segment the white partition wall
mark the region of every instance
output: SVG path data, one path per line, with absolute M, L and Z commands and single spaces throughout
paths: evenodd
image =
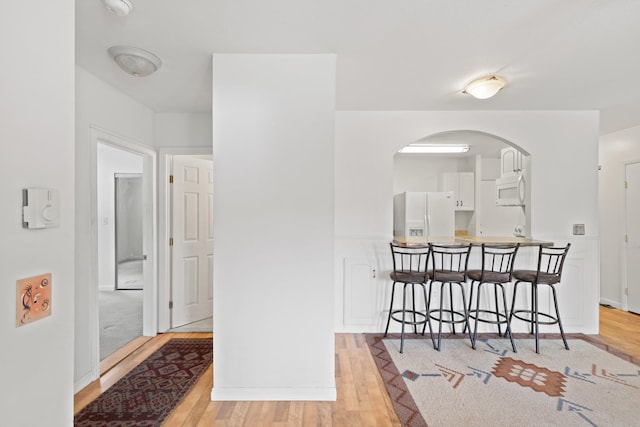
M 69 0 L 55 1 L 36 0 L 32 2 L 3 2 L 0 17 L 0 37 L 3 41 L 2 65 L 0 71 L 0 193 L 2 199 L 0 213 L 0 232 L 4 241 L 0 250 L 0 362 L 0 385 L 2 392 L 0 403 L 0 426 L 45 425 L 51 427 L 64 427 L 73 425 L 74 269 L 74 207 L 75 201 L 74 178 L 74 2 Z M 22 224 L 22 190 L 28 187 L 42 187 L 56 189 L 59 195 L 59 227 L 44 229 L 23 229 Z M 16 280 L 51 273 L 50 315 L 34 322 L 17 327 L 16 320 L 35 308 L 35 292 L 25 308 L 16 287 Z M 34 291 L 38 282 L 31 282 Z
M 333 55 L 259 55 L 215 54 L 213 58 L 213 128 L 214 184 L 214 348 L 215 358 L 213 400 L 335 400 L 333 315 L 334 305 L 333 282 L 334 220 L 334 79 L 335 59 Z

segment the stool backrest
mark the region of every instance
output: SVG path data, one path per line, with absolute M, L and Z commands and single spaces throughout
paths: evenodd
M 508 274 L 510 281 L 513 270 L 515 258 L 521 244 L 517 243 L 516 244 L 498 245 L 494 245 L 482 244 L 482 271 L 483 275 L 487 272 Z M 480 280 L 483 281 L 484 277 Z
M 444 272 L 453 272 L 466 273 L 471 246 L 470 244 L 460 245 L 443 245 L 429 244 L 432 262 L 431 267 L 433 271 Z
M 569 249 L 571 245 L 569 242 L 565 247 L 548 247 L 540 246 L 539 252 L 537 272 L 537 280 L 541 274 L 552 275 L 557 277 L 559 282 L 561 276 L 565 260 Z
M 400 273 L 417 273 L 426 276 L 429 256 L 429 246 L 415 246 L 413 247 L 397 245 L 393 243 L 390 243 L 391 253 L 392 251 L 393 267 L 394 271 Z

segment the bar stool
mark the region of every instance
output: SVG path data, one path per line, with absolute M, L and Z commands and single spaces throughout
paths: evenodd
M 471 247 L 470 245 L 441 245 L 429 244 L 432 263 L 431 266 L 432 270 L 428 272 L 429 280 L 429 291 L 427 299 L 427 320 L 434 349 L 440 351 L 443 323 L 451 324 L 453 333 L 455 334 L 455 325 L 462 322 L 465 326 L 463 333 L 469 326 L 466 296 L 464 286 L 469 255 Z M 431 294 L 435 283 L 440 283 L 440 304 L 438 308 L 431 308 Z M 453 284 L 458 284 L 462 300 L 462 309 L 454 309 Z M 437 346 L 433 335 L 431 320 L 438 321 L 438 335 Z M 449 301 L 449 308 L 444 308 L 444 294 L 448 289 Z M 469 327 L 469 333 L 471 339 L 471 331 Z
M 403 246 L 392 243 L 390 245 L 392 254 L 393 266 L 393 270 L 390 274 L 390 277 L 393 281 L 388 319 L 384 335 L 386 338 L 388 332 L 389 326 L 392 319 L 401 323 L 401 336 L 400 353 L 403 353 L 404 335 L 406 324 L 413 325 L 414 329 L 414 333 L 417 333 L 417 325 L 426 323 L 426 312 L 419 311 L 416 307 L 415 290 L 416 285 L 422 288 L 425 307 L 427 306 L 427 295 L 426 291 L 427 273 L 427 267 L 429 256 L 429 246 L 409 247 Z M 394 296 L 397 283 L 403 283 L 402 304 L 402 308 L 394 309 Z M 411 293 L 411 307 L 407 307 L 407 291 L 410 287 Z
M 475 320 L 472 338 L 472 348 L 475 349 L 478 325 L 479 322 L 497 325 L 499 336 L 503 336 L 501 329 L 502 324 L 506 325 L 505 335 L 509 336 L 513 351 L 517 351 L 512 335 L 510 325 L 510 318 L 504 285 L 511 282 L 515 258 L 520 245 L 518 244 L 492 245 L 482 244 L 482 262 L 480 270 L 467 270 L 467 276 L 471 281 L 471 286 L 469 302 L 469 318 Z M 481 308 L 481 300 L 483 285 L 492 285 L 493 285 L 494 306 Z M 477 289 L 475 307 L 472 307 L 473 294 L 477 283 Z M 502 304 L 502 311 L 499 304 L 498 288 L 501 292 Z
M 536 353 L 539 353 L 539 324 L 546 325 L 558 324 L 564 345 L 567 350 L 569 349 L 562 325 L 559 312 L 555 285 L 560 283 L 564 262 L 571 244 L 564 247 L 539 247 L 537 270 L 514 270 L 513 275 L 515 280 L 511 316 L 529 323 L 531 328 L 529 333 L 535 333 L 535 339 Z M 555 310 L 555 315 L 540 312 L 538 304 L 538 285 L 546 285 L 551 288 Z M 520 283 L 531 283 L 531 309 L 515 309 L 515 305 L 517 290 Z M 549 320 L 540 321 L 539 316 Z

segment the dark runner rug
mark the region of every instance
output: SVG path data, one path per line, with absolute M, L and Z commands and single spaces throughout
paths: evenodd
M 404 354 L 399 354 L 399 335 L 366 334 L 367 342 L 378 367 L 397 414 L 403 426 L 485 426 L 489 425 L 520 426 L 545 425 L 578 426 L 623 426 L 638 425 L 637 404 L 640 400 L 640 360 L 602 344 L 595 339 L 581 334 L 571 334 L 569 338 L 570 351 L 565 350 L 561 340 L 553 334 L 547 334 L 541 341 L 541 354 L 536 354 L 534 342 L 527 333 L 515 340 L 519 351 L 513 354 L 508 340 L 488 334 L 478 339 L 476 351 L 472 349 L 468 339 L 443 339 L 441 352 L 433 350 L 431 339 L 418 335 L 405 337 Z
M 160 426 L 164 420 L 177 405 L 212 362 L 213 356 L 212 338 L 178 338 L 170 340 L 114 384 L 75 416 L 74 425 L 79 427 Z

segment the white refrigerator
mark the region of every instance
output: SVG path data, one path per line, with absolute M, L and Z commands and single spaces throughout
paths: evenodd
M 424 241 L 429 237 L 453 237 L 455 233 L 455 209 L 453 192 L 404 192 L 394 196 L 394 238 L 404 239 L 409 242 L 417 242 Z

